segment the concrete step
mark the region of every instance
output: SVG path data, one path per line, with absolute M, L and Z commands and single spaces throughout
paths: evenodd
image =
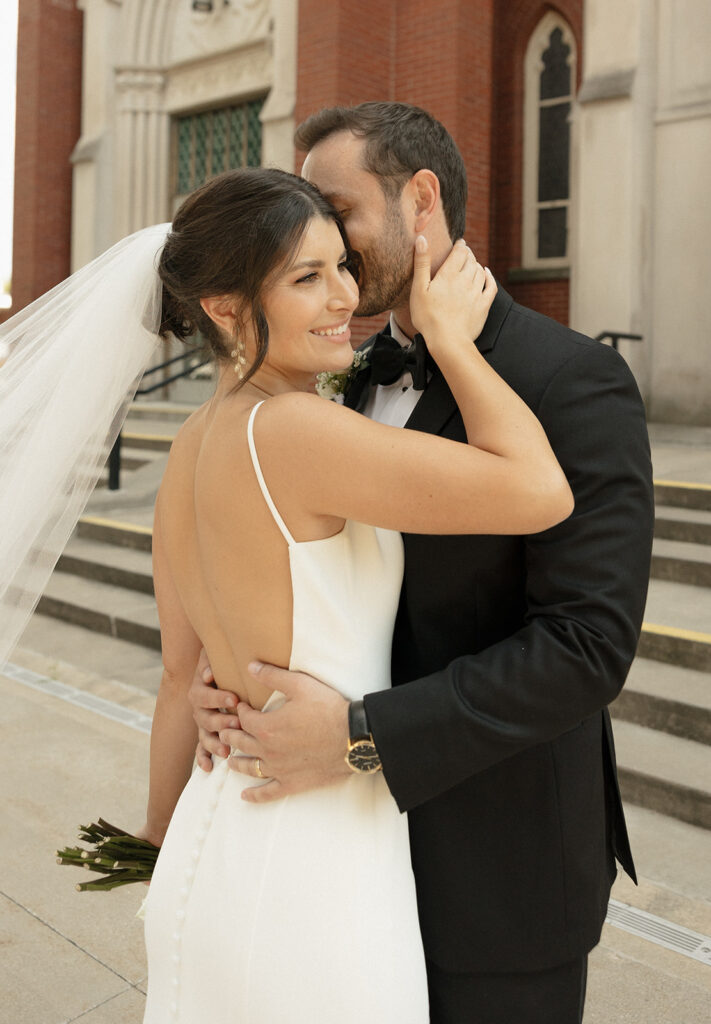
M 663 506 L 674 506 L 707 511 L 711 511 L 711 484 L 703 483 L 683 482 L 661 479 L 654 479 L 655 504 Z
M 151 557 L 149 552 L 132 548 L 122 547 L 100 540 L 92 540 L 80 537 L 74 537 L 70 541 L 61 556 L 57 565 L 57 570 L 64 573 L 77 576 L 152 595 L 154 594 Z
M 625 686 L 617 699 L 610 707 L 613 718 L 627 721 L 711 746 L 711 674 L 638 657 L 633 664 Z
M 637 656 L 707 672 L 711 671 L 711 636 L 706 633 L 667 627 L 660 625 L 644 624 L 637 650 Z
M 140 420 L 146 419 L 163 423 L 167 421 L 181 423 L 199 407 L 196 405 L 157 401 L 144 401 L 139 398 L 132 403 L 129 409 L 127 421 Z
M 160 651 L 160 634 L 155 600 L 150 595 L 56 571 L 51 578 L 37 608 L 38 612 L 93 631 L 154 649 Z
M 620 787 L 625 800 L 702 828 L 711 829 L 711 751 L 703 744 L 643 727 L 626 721 L 617 720 L 614 725 Z
M 688 541 L 659 539 L 655 536 L 650 570 L 652 578 L 690 584 L 699 587 L 711 587 L 711 545 L 687 542 Z
M 133 448 L 130 454 L 122 452 L 121 459 L 121 469 L 127 471 L 133 471 L 145 465 L 155 457 L 155 453 L 152 451 L 148 452 Z M 105 471 L 108 472 L 108 466 Z
M 711 545 L 711 512 L 696 509 L 676 508 L 672 506 L 656 505 L 654 538 L 672 540 Z
M 169 425 L 165 424 L 161 433 L 140 432 L 128 429 L 122 432 L 122 453 L 124 448 L 136 448 L 148 450 L 152 452 L 165 452 L 169 451 L 174 437 L 174 433 L 168 432 L 165 428 Z
M 154 451 L 148 451 L 137 449 L 132 449 L 131 454 L 127 454 L 122 448 L 120 470 L 122 476 L 126 473 L 130 474 L 145 466 L 161 454 Z M 108 487 L 109 472 L 108 461 L 103 468 L 100 476 L 96 484 L 96 488 L 103 489 Z M 123 477 L 123 484 L 126 485 L 128 478 Z
M 100 541 L 106 544 L 117 545 L 124 548 L 150 552 L 152 545 L 152 529 L 149 525 L 128 522 L 121 520 L 89 515 L 85 515 L 79 521 L 77 526 L 76 535 L 82 538 Z
M 37 613 L 31 619 L 11 659 L 14 663 L 24 665 L 42 674 L 51 676 L 73 686 L 80 686 L 85 674 L 96 675 L 103 679 L 117 680 L 153 695 L 157 694 L 162 674 L 161 652 L 143 645 L 116 638 L 108 634 L 98 633 L 60 619 Z M 108 696 L 99 690 L 98 695 Z
M 182 426 L 184 420 L 141 417 L 135 418 L 130 412 L 125 421 L 122 433 L 124 437 L 126 433 L 152 436 L 157 435 L 163 437 L 174 437 Z
M 711 671 L 711 589 L 665 580 L 651 579 L 650 584 L 638 656 L 674 664 L 707 672 Z

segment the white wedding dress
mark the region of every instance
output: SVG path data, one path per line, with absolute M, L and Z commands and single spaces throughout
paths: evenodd
M 407 818 L 399 812 L 382 775 L 353 776 L 332 786 L 260 806 L 241 801 L 240 792 L 255 781 L 229 769 L 226 761 L 216 760 L 211 774 L 195 770 L 179 801 L 159 857 L 145 908 L 149 980 L 144 1024 L 419 1024 L 429 1021 L 426 978 L 410 859 Z M 390 685 L 391 640 L 401 584 L 403 558 L 400 534 L 348 520 L 340 534 L 321 540 L 295 543 L 274 505 L 261 472 L 252 433 L 256 405 L 249 419 L 248 436 L 253 465 L 266 501 L 288 545 L 293 593 L 293 641 L 289 667 L 325 680 L 350 700 Z M 264 710 L 278 708 L 284 695 L 273 694 Z

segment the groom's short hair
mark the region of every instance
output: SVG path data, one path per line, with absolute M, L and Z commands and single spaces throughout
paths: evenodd
M 349 131 L 367 141 L 364 150 L 365 169 L 377 176 L 386 195 L 391 197 L 399 194 L 407 181 L 419 170 L 426 168 L 436 174 L 440 182 L 441 200 L 450 236 L 454 242 L 465 234 L 467 183 L 464 161 L 452 137 L 442 124 L 426 111 L 408 103 L 384 102 L 367 102 L 351 107 L 327 107 L 307 118 L 295 131 L 295 145 L 299 150 L 310 151 L 316 144 L 341 131 Z

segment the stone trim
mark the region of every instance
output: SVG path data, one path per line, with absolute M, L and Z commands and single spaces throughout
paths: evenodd
M 578 104 L 584 104 L 609 100 L 629 98 L 632 94 L 633 85 L 635 77 L 636 68 L 630 68 L 613 72 L 603 75 L 595 76 L 584 81 L 581 86 L 577 98 Z

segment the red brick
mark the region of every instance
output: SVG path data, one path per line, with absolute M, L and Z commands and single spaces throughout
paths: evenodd
M 71 172 L 70 155 L 80 135 L 81 98 L 82 15 L 72 0 L 59 4 L 50 0 L 19 0 L 17 99 L 13 247 L 13 312 L 17 311 L 67 276 L 70 271 L 71 207 Z

